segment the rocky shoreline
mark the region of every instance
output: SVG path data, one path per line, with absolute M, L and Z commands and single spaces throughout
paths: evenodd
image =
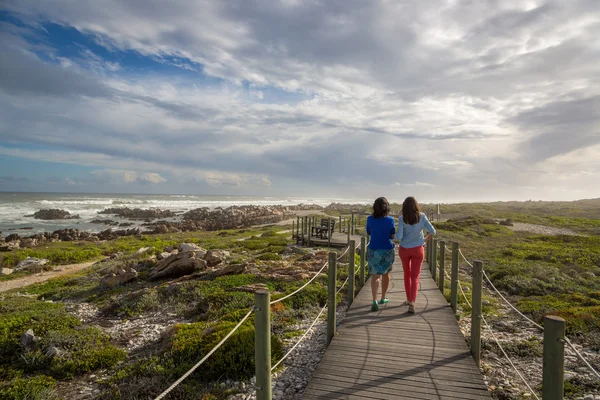
M 301 204 L 292 206 L 234 206 L 214 209 L 204 208 L 194 209 L 179 215 L 169 210 L 151 209 L 109 208 L 97 213 L 103 215 L 112 215 L 133 220 L 145 221 L 141 226 L 131 227 L 133 223 L 124 222 L 120 223 L 109 219 L 95 219 L 91 223 L 104 224 L 110 227 L 97 233 L 75 228 L 68 228 L 25 236 L 13 233 L 3 237 L 0 231 L 0 251 L 8 251 L 34 247 L 45 243 L 79 241 L 89 241 L 94 242 L 114 239 L 126 236 L 138 236 L 142 234 L 158 234 L 199 231 L 209 231 L 245 228 L 265 224 L 276 223 L 292 217 L 297 211 L 316 210 L 323 210 L 322 206 Z M 78 218 L 63 210 L 39 210 L 36 214 L 48 220 L 57 219 L 71 219 Z M 128 229 L 113 229 L 113 227 L 129 227 Z M 163 218 L 175 218 L 167 221 Z

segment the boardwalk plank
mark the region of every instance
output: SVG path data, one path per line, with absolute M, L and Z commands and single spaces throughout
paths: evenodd
M 491 398 L 480 373 L 472 358 L 452 311 L 430 275 L 428 268 L 424 263 L 415 314 L 407 314 L 407 307 L 402 305 L 405 297 L 401 264 L 396 260 L 389 293 L 390 303 L 384 305 L 376 312 L 370 312 L 371 301 L 370 282 L 361 290 L 340 326 L 336 335 L 323 357 L 303 395 L 305 399 L 361 399 L 372 400 L 395 399 L 456 399 L 475 400 Z

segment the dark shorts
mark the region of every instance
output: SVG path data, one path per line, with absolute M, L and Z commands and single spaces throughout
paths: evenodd
M 392 271 L 392 267 L 394 262 L 395 256 L 395 252 L 393 248 L 392 249 L 380 250 L 376 250 L 368 249 L 367 254 L 367 258 L 369 266 L 369 270 L 370 274 L 385 274 Z

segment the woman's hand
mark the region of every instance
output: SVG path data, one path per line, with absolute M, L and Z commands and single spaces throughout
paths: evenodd
M 433 235 L 430 233 L 428 233 L 424 239 L 426 243 L 428 241 L 431 239 L 432 239 Z

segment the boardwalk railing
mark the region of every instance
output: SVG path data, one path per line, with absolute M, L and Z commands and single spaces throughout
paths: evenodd
M 327 324 L 327 345 L 336 334 L 336 296 L 348 285 L 348 308 L 352 303 L 356 292 L 354 283 L 358 274 L 359 287 L 364 286 L 366 275 L 366 238 L 362 237 L 358 247 L 353 239 L 345 250 L 339 257 L 335 251 L 330 251 L 328 260 L 311 279 L 294 291 L 275 300 L 270 300 L 270 293 L 264 289 L 255 293 L 255 304 L 230 332 L 192 368 L 155 399 L 160 400 L 198 368 L 231 337 L 240 326 L 255 312 L 255 352 L 256 396 L 257 400 L 272 400 L 271 374 L 297 347 L 314 327 L 326 310 L 328 311 Z M 450 250 L 444 241 L 432 240 L 427 243 L 425 255 L 432 276 L 443 294 L 446 287 L 445 278 L 449 279 L 450 287 L 450 306 L 458 320 L 458 292 L 460 291 L 466 303 L 471 309 L 471 354 L 479 367 L 480 362 L 482 321 L 504 355 L 536 399 L 540 400 L 536 393 L 518 370 L 503 348 L 484 316 L 482 310 L 482 295 L 484 278 L 494 291 L 514 310 L 528 321 L 544 332 L 542 400 L 562 400 L 564 391 L 564 362 L 565 344 L 569 345 L 577 356 L 581 359 L 596 376 L 600 375 L 577 350 L 565 335 L 565 320 L 550 315 L 545 318 L 543 327 L 525 316 L 504 297 L 495 287 L 483 268 L 483 263 L 479 261 L 469 262 L 462 252 L 458 243 L 453 243 Z M 328 277 L 328 300 L 301 337 L 275 365 L 271 367 L 271 349 L 270 345 L 271 331 L 271 305 L 285 300 L 299 293 L 323 274 L 327 267 Z M 459 277 L 459 261 L 461 257 L 472 269 L 472 294 L 470 302 L 464 290 Z M 348 254 L 348 278 L 337 288 L 337 264 Z M 448 274 L 445 262 L 445 251 L 451 252 L 451 274 Z M 360 264 L 355 269 L 355 252 L 359 248 Z
M 481 341 L 481 321 L 483 323 L 509 363 L 535 398 L 540 399 L 505 351 L 484 316 L 482 310 L 482 293 L 484 278 L 494 292 L 512 309 L 518 314 L 544 333 L 543 357 L 542 400 L 562 400 L 564 396 L 564 364 L 565 344 L 567 344 L 584 363 L 594 375 L 600 379 L 600 375 L 579 352 L 565 335 L 565 320 L 555 316 L 545 316 L 543 327 L 526 316 L 507 300 L 494 285 L 484 269 L 481 261 L 469 262 L 462 252 L 458 243 L 453 243 L 450 250 L 444 241 L 439 241 L 434 239 L 428 243 L 426 250 L 426 259 L 430 266 L 432 277 L 439 283 L 439 287 L 443 294 L 444 287 L 444 277 L 450 278 L 450 304 L 458 319 L 457 308 L 459 289 L 467 304 L 471 309 L 471 352 L 478 365 L 480 361 Z M 467 297 L 459 280 L 459 256 L 472 268 L 472 289 L 471 303 Z M 449 277 L 445 267 L 445 251 L 451 251 L 451 274 Z

